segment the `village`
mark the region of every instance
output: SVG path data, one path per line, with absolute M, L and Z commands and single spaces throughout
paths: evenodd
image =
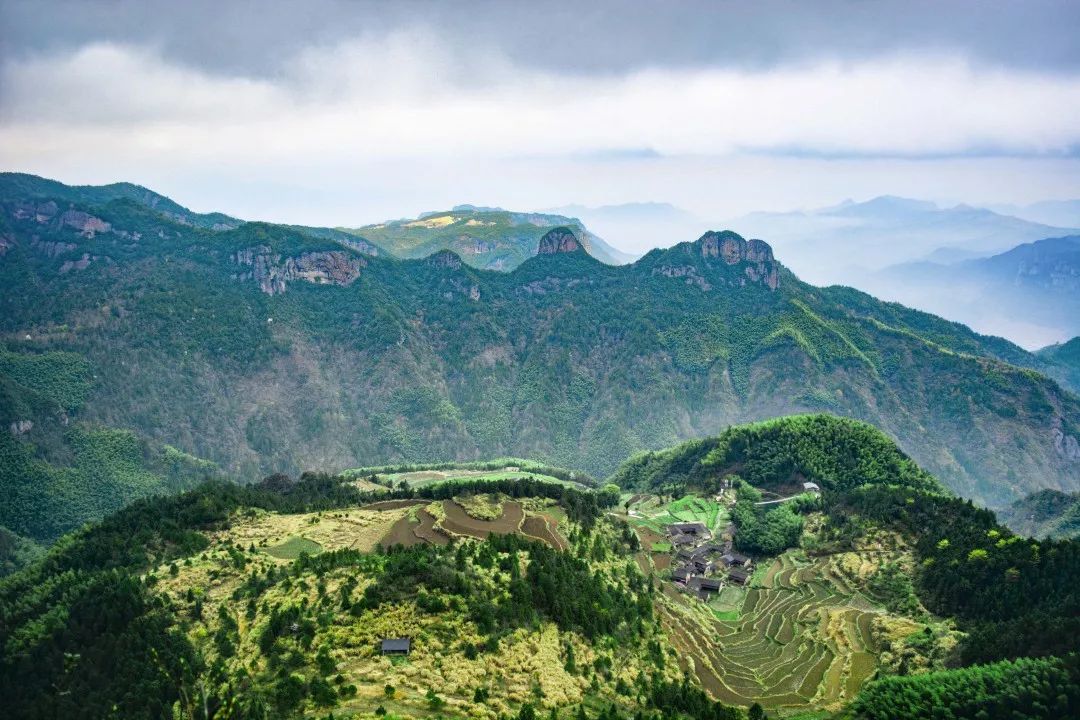
M 667 525 L 668 535 L 675 554 L 672 569 L 672 579 L 677 586 L 697 595 L 703 600 L 708 600 L 710 595 L 721 592 L 725 581 L 743 586 L 749 581 L 752 571 L 752 559 L 735 551 L 733 545 L 735 526 L 730 522 L 718 537 L 715 538 L 703 522 L 686 522 Z
M 695 521 L 670 523 L 665 529 L 674 554 L 671 567 L 671 579 L 677 588 L 694 595 L 706 602 L 722 591 L 726 583 L 737 586 L 745 586 L 750 582 L 754 567 L 752 558 L 734 550 L 734 541 L 737 530 L 734 523 L 728 522 L 723 529 L 714 534 L 704 522 Z M 804 482 L 802 492 L 817 493 L 821 490 L 814 482 Z M 731 492 L 728 486 L 716 498 L 717 503 L 726 504 L 732 502 L 734 498 L 725 499 L 726 494 Z M 763 501 L 757 504 L 767 505 L 792 500 L 793 496 Z

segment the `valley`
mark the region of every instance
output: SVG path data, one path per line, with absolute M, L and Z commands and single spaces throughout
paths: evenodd
M 826 416 L 805 416 L 733 428 L 721 436 L 630 459 L 602 488 L 585 475 L 566 483 L 570 471 L 511 459 L 361 469 L 337 476 L 308 473 L 298 480 L 278 475 L 248 487 L 213 481 L 181 495 L 142 500 L 56 545 L 41 562 L 0 580 L 0 642 L 14 651 L 0 662 L 0 687 L 19 716 L 31 706 L 66 713 L 77 696 L 88 710 L 106 701 L 131 718 L 171 712 L 184 717 L 613 718 L 741 718 L 746 709 L 786 718 L 823 718 L 897 702 L 890 680 L 942 682 L 1013 654 L 1002 641 L 1050 658 L 999 670 L 1018 680 L 1033 673 L 1066 673 L 1053 702 L 1065 710 L 1080 702 L 1080 675 L 1054 664 L 1070 646 L 1080 555 L 1075 541 L 1034 545 L 996 524 L 992 515 L 957 500 L 871 427 Z M 157 666 L 127 665 L 110 647 L 156 647 Z M 83 609 L 103 602 L 119 608 L 104 625 L 84 626 Z M 933 567 L 947 557 L 967 558 L 943 587 Z M 1009 618 L 993 608 L 1004 592 L 1012 609 L 1026 602 L 1030 612 Z M 984 700 L 1010 705 L 1014 690 L 986 688 Z M 1008 569 L 1026 555 L 1025 584 L 1010 584 Z M 931 711 L 908 687 L 902 701 L 915 712 Z M 80 654 L 63 669 L 53 659 L 65 646 Z M 963 590 L 968 578 L 994 578 L 973 594 Z M 1040 597 L 1047 581 L 1068 590 Z M 71 692 L 52 694 L 55 682 Z
M 549 228 L 536 240 L 536 253 L 509 273 L 475 269 L 446 249 L 421 259 L 400 259 L 353 234 L 199 215 L 137 186 L 72 187 L 25 175 L 5 174 L 0 179 L 4 245 L 0 278 L 5 287 L 0 329 L 5 355 L 24 365 L 53 352 L 72 359 L 84 379 L 77 404 L 11 403 L 18 451 L 40 462 L 71 455 L 63 441 L 45 441 L 50 427 L 110 428 L 133 432 L 139 442 L 175 448 L 201 474 L 249 478 L 321 468 L 337 471 L 375 463 L 417 463 L 514 455 L 606 476 L 628 455 L 721 431 L 731 424 L 802 412 L 828 412 L 874 422 L 956 492 L 997 508 L 1043 488 L 1071 492 L 1080 487 L 1080 409 L 1061 355 L 1028 353 L 1006 341 L 845 288 L 808 286 L 776 259 L 767 243 L 717 231 L 618 267 L 591 258 L 580 230 Z M 0 523 L 11 528 L 19 519 L 8 511 Z M 24 524 L 20 536 L 46 537 Z

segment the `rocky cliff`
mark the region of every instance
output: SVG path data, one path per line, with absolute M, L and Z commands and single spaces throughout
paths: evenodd
M 557 227 L 547 232 L 540 239 L 537 254 L 542 255 L 577 252 L 582 246 L 576 235 L 567 227 Z
M 243 280 L 254 279 L 264 293 L 271 295 L 285 293 L 289 281 L 300 280 L 318 284 L 350 285 L 359 277 L 361 268 L 367 264 L 363 258 L 339 251 L 307 252 L 295 257 L 284 257 L 264 245 L 239 250 L 232 258 L 235 263 L 253 268 L 250 272 L 235 274 L 235 278 Z

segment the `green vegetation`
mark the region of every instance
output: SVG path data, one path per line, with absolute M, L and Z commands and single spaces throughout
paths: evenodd
M 1046 485 L 1075 490 L 1076 464 L 1056 449 L 1051 428 L 1060 428 L 1064 442 L 1080 437 L 1080 401 L 1037 372 L 1049 362 L 998 339 L 843 288 L 808 287 L 766 255 L 729 264 L 699 241 L 652 252 L 632 265 L 611 267 L 580 253 L 530 257 L 509 273 L 463 267 L 449 254 L 411 261 L 387 257 L 348 233 L 259 223 L 205 222 L 135 186 L 70 188 L 29 176 L 0 175 L 0 215 L 13 243 L 0 260 L 0 326 L 5 354 L 77 356 L 89 379 L 85 395 L 75 386 L 24 387 L 49 403 L 83 402 L 67 418 L 90 427 L 128 429 L 147 441 L 212 461 L 230 476 L 248 480 L 278 471 L 296 474 L 307 468 L 464 460 L 513 454 L 603 477 L 630 456 L 774 413 L 824 411 L 874 422 L 953 491 L 998 508 Z M 315 257 L 335 258 L 327 267 L 356 267 L 357 275 L 314 284 L 285 270 Z M 276 275 L 256 263 L 253 256 L 266 257 Z M 733 233 L 714 238 L 738 243 Z
M 496 460 L 465 462 L 414 463 L 356 468 L 345 470 L 342 474 L 347 477 L 367 479 L 377 484 L 396 486 L 404 481 L 415 488 L 439 482 L 462 480 L 499 480 L 527 476 L 541 481 L 563 483 L 577 488 L 596 487 L 598 483 L 595 479 L 584 473 L 520 458 L 500 458 Z
M 309 539 L 301 537 L 291 537 L 283 543 L 273 547 L 267 548 L 265 552 L 274 557 L 285 560 L 294 560 L 300 557 L 301 554 L 316 555 L 322 551 L 322 546 L 318 543 Z
M 587 230 L 579 221 L 563 216 L 538 213 L 519 213 L 496 209 L 481 209 L 465 206 L 446 212 L 427 213 L 414 220 L 398 220 L 345 231 L 378 245 L 403 258 L 425 258 L 441 250 L 450 250 L 461 256 L 462 261 L 474 267 L 497 270 L 511 270 L 535 255 L 540 238 L 549 230 L 558 226 L 570 226 L 577 237 L 581 238 L 592 255 L 609 264 L 617 264 L 626 260 L 626 256 L 608 245 Z
M 788 417 L 729 428 L 717 437 L 691 441 L 670 449 L 638 455 L 623 464 L 613 477 L 613 481 L 626 488 L 652 488 L 675 493 L 692 487 L 710 493 L 719 489 L 725 476 L 733 472 L 754 487 L 775 490 L 785 488 L 798 492 L 805 481 L 815 482 L 826 491 L 847 489 L 864 484 L 888 483 L 933 490 L 940 487 L 934 479 L 897 448 L 896 444 L 880 431 L 869 424 L 828 415 L 805 415 Z
M 1080 541 L 1038 541 L 1015 535 L 997 523 L 992 512 L 975 508 L 969 502 L 907 489 L 868 485 L 834 498 L 828 509 L 831 531 L 840 545 L 863 532 L 864 521 L 897 529 L 918 538 L 914 548 L 918 568 L 914 580 L 919 600 L 932 612 L 957 619 L 961 629 L 968 633 L 959 651 L 965 662 L 974 663 L 1029 656 L 1063 655 L 1074 650 L 1080 625 Z
M 1068 493 L 1047 489 L 1033 493 L 1009 506 L 998 515 L 1004 523 L 1019 533 L 1035 537 L 1073 537 L 1080 536 L 1080 493 Z
M 665 503 L 655 496 L 641 495 L 635 502 L 633 497 L 624 505 L 631 514 L 629 520 L 636 525 L 647 527 L 659 534 L 666 535 L 667 526 L 674 523 L 691 522 L 702 522 L 710 530 L 718 528 L 722 521 L 726 521 L 727 513 L 714 499 L 695 495 L 687 495 Z
M 870 720 L 902 718 L 934 720 L 945 717 L 985 720 L 1018 720 L 1075 717 L 1080 711 L 1080 662 L 1075 654 L 1065 659 L 1022 659 L 914 677 L 891 677 L 871 683 L 859 696 L 851 710 L 853 716 Z
M 37 354 L 2 352 L 0 356 L 0 457 L 0 526 L 32 541 L 47 543 L 86 522 L 99 519 L 134 499 L 155 494 L 180 491 L 217 472 L 216 466 L 167 446 L 148 442 L 129 431 L 68 423 L 67 413 L 77 412 L 90 391 L 90 376 L 84 359 L 69 352 L 50 352 Z M 5 566 L 14 567 L 20 563 L 6 551 L 0 551 Z M 23 544 L 6 545 L 10 552 Z
M 777 555 L 787 548 L 797 546 L 803 531 L 803 520 L 797 512 L 817 508 L 814 498 L 808 496 L 805 503 L 800 499 L 790 502 L 767 505 L 758 505 L 762 500 L 762 494 L 736 477 L 737 500 L 730 513 L 736 528 L 735 544 L 741 550 L 758 555 Z
M 1038 351 L 1038 356 L 1050 363 L 1046 372 L 1060 381 L 1075 392 L 1080 392 L 1080 336 L 1063 343 L 1049 346 Z
M 58 544 L 44 560 L 0 582 L 0 690 L 13 717 L 49 715 L 96 717 L 118 712 L 125 717 L 282 718 L 317 712 L 371 712 L 382 706 L 399 716 L 423 715 L 434 708 L 458 717 L 532 716 L 565 706 L 572 717 L 630 718 L 639 709 L 655 710 L 659 717 L 739 718 L 739 711 L 714 703 L 698 688 L 679 685 L 677 673 L 653 665 L 660 636 L 653 609 L 655 586 L 630 563 L 627 529 L 593 514 L 590 527 L 574 522 L 572 553 L 514 535 L 492 535 L 487 541 L 391 548 L 375 553 L 336 549 L 278 564 L 253 546 L 245 550 L 231 533 L 259 520 L 259 512 L 356 512 L 355 503 L 368 499 L 345 480 L 310 474 L 295 484 L 276 477 L 249 489 L 217 482 L 176 497 L 144 500 Z M 375 652 L 380 636 L 411 635 L 414 648 L 407 662 L 392 662 Z M 512 690 L 527 674 L 519 664 L 535 664 L 533 690 Z M 546 490 L 573 498 L 577 490 L 550 484 Z M 591 504 L 571 499 L 579 509 Z

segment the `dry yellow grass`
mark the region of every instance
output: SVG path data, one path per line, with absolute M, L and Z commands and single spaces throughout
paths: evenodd
M 486 641 L 466 614 L 455 611 L 425 613 L 412 601 L 383 605 L 356 615 L 338 610 L 338 595 L 343 583 L 356 581 L 351 597 L 360 597 L 371 580 L 356 567 L 333 569 L 320 578 L 310 574 L 279 581 L 258 595 L 253 620 L 246 617 L 247 600 L 235 601 L 232 595 L 253 572 L 261 575 L 283 563 L 263 551 L 291 537 L 306 537 L 329 549 L 352 547 L 369 551 L 392 523 L 416 508 L 402 508 L 388 511 L 350 510 L 284 516 L 263 511 L 237 516 L 229 529 L 210 534 L 211 546 L 172 573 L 167 565 L 153 570 L 159 586 L 179 608 L 189 608 L 188 589 L 203 604 L 202 619 L 187 626 L 187 635 L 211 664 L 218 658 L 214 635 L 220 625 L 219 608 L 224 607 L 239 626 L 236 654 L 224 662 L 233 671 L 268 672 L 267 660 L 256 644 L 273 608 L 293 605 L 318 606 L 324 597 L 330 599 L 331 621 L 319 625 L 312 645 L 304 654 L 313 656 L 322 646 L 328 649 L 345 684 L 356 686 L 356 696 L 342 699 L 334 715 L 372 717 L 379 704 L 402 717 L 431 717 L 427 694 L 431 689 L 445 701 L 442 715 L 494 720 L 501 715 L 515 715 L 523 702 L 536 702 L 545 714 L 550 707 L 573 705 L 589 696 L 621 704 L 624 699 L 613 691 L 618 678 L 632 684 L 641 672 L 652 672 L 639 648 L 591 644 L 582 637 L 547 622 L 532 630 L 518 629 L 501 638 L 496 649 L 467 657 L 466 648 Z M 382 656 L 377 646 L 382 637 L 412 637 L 413 649 L 407 658 L 392 659 Z M 495 601 L 506 600 L 509 577 L 496 565 L 486 569 L 476 568 L 478 581 L 498 590 Z M 592 690 L 590 668 L 600 653 L 612 659 L 612 677 L 601 678 L 599 692 Z M 598 564 L 598 571 L 621 575 L 626 558 Z M 566 646 L 573 646 L 578 672 L 569 674 L 564 667 Z M 484 704 L 473 704 L 474 691 L 481 686 L 491 694 Z M 663 673 L 674 681 L 680 674 L 674 661 Z M 384 697 L 385 685 L 396 687 L 394 699 Z
M 238 516 L 228 530 L 213 536 L 213 540 L 227 540 L 246 548 L 253 544 L 258 548 L 273 547 L 293 537 L 303 537 L 318 543 L 326 550 L 349 548 L 367 552 L 372 550 L 395 522 L 409 512 L 409 508 L 376 511 L 352 508 L 328 512 L 285 515 L 257 510 L 253 516 Z
M 452 215 L 442 215 L 434 217 L 421 219 L 405 223 L 404 227 L 440 228 L 448 226 L 458 221 L 458 218 Z
M 471 517 L 481 520 L 495 520 L 502 516 L 503 512 L 502 502 L 503 496 L 496 494 L 475 494 L 477 495 L 459 496 L 453 498 L 465 511 Z

